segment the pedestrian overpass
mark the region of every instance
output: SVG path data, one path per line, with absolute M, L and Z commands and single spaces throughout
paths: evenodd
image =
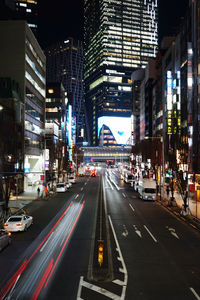
M 91 162 L 109 162 L 114 164 L 117 163 L 121 162 L 121 163 L 130 161 L 131 150 L 131 146 L 122 146 L 120 147 L 82 147 L 81 150 L 82 150 L 84 154 L 83 156 L 84 162 L 88 163 Z

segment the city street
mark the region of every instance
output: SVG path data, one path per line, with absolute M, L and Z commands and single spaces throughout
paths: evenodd
M 12 244 L 3 250 L 0 254 L 0 263 L 2 267 L 0 272 L 1 288 L 0 299 L 120 299 L 141 299 L 150 300 L 160 299 L 165 300 L 178 299 L 200 299 L 200 289 L 199 285 L 200 271 L 200 264 L 198 259 L 200 247 L 200 233 L 179 219 L 158 203 L 149 201 L 142 201 L 129 185 L 120 180 L 120 175 L 116 169 L 106 169 L 102 179 L 105 208 L 108 219 L 111 251 L 106 259 L 111 260 L 110 280 L 91 280 L 92 257 L 96 255 L 94 249 L 95 241 L 95 232 L 98 203 L 98 193 L 100 181 L 100 176 L 78 178 L 77 183 L 73 185 L 71 189 L 65 193 L 60 193 L 47 201 L 34 201 L 26 207 L 34 218 L 34 224 L 25 232 L 12 234 Z M 99 272 L 104 268 L 104 264 L 99 268 Z

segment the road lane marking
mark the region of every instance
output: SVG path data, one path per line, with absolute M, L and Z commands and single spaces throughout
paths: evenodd
M 123 192 L 122 194 L 124 197 L 125 199 L 126 197 L 126 196 Z
M 54 231 L 52 231 L 52 232 L 46 241 L 43 245 L 40 250 L 40 252 L 42 252 L 50 240 L 52 236 L 54 233 Z
M 18 281 L 19 281 L 21 274 L 19 274 L 11 290 L 10 289 L 9 295 L 5 298 L 8 300 L 10 300 L 12 296 L 12 294 Z
M 114 228 L 110 215 L 108 215 L 108 217 L 111 227 L 115 241 L 119 255 L 121 259 L 121 264 L 122 262 L 123 269 L 120 270 L 123 270 L 124 276 L 124 283 L 122 292 L 120 300 L 124 300 L 125 299 L 127 283 L 128 283 L 128 275 L 125 263 L 120 249 L 119 242 L 118 242 L 116 234 Z
M 147 227 L 144 225 L 144 227 L 152 238 L 157 244 L 157 240 L 156 239 Z
M 120 189 L 112 178 L 110 178 L 111 182 L 114 184 L 117 189 L 117 190 L 121 190 Z
M 130 208 L 133 210 L 134 213 L 135 210 L 131 204 L 129 203 Z
M 193 293 L 196 298 L 196 299 L 200 300 L 200 297 L 192 287 L 190 287 L 191 292 Z
M 141 238 L 142 238 L 142 236 L 141 231 L 138 230 L 136 225 L 133 225 L 135 231 L 137 235 Z
M 83 191 L 83 187 L 82 186 L 81 191 Z
M 107 176 L 107 180 L 109 184 L 113 191 L 113 189 L 114 189 L 108 177 Z

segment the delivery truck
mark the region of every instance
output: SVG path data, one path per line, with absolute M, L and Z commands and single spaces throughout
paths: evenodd
M 142 178 L 144 179 L 140 179 L 138 185 L 138 189 L 139 197 L 143 200 L 151 201 L 155 201 L 156 199 L 156 181 L 151 178 Z

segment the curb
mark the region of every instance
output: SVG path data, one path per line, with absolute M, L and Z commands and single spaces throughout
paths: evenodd
M 183 221 L 192 227 L 199 231 L 200 231 L 200 220 L 191 215 L 187 215 L 185 216 L 181 215 L 181 211 L 182 211 L 180 207 L 176 206 L 170 206 L 168 205 L 168 201 L 164 200 L 156 199 L 157 202 L 165 208 L 172 213 L 179 219 Z M 174 209 L 175 207 L 176 209 L 176 210 Z

